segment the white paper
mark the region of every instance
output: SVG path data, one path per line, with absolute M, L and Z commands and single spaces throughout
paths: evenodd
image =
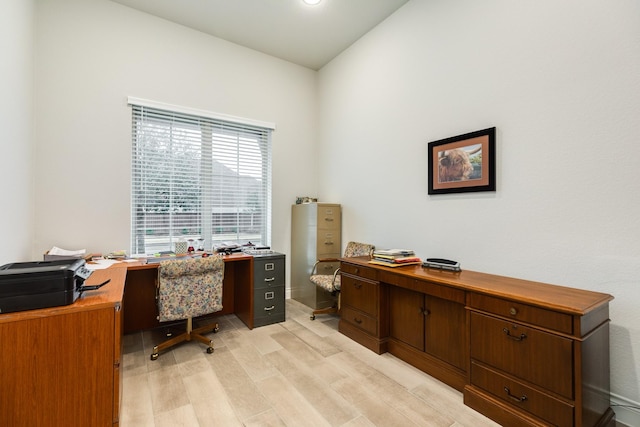
M 86 249 L 75 250 L 75 251 L 63 249 L 55 246 L 48 251 L 49 256 L 50 255 L 67 256 L 79 256 L 85 255 L 86 251 Z
M 107 268 L 114 264 L 121 262 L 117 260 L 101 259 L 99 260 L 94 260 L 89 263 L 86 263 L 85 266 L 90 270 L 106 269 Z

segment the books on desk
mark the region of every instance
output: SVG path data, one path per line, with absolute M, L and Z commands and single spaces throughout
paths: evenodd
M 385 250 L 375 250 L 373 254 L 373 258 L 369 263 L 391 267 L 397 267 L 406 265 L 421 264 L 422 260 L 418 257 L 416 257 L 413 250 L 399 249 L 389 249 Z

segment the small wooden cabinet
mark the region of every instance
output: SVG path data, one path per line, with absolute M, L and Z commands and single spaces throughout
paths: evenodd
M 466 404 L 503 425 L 514 426 L 559 426 L 564 427 L 613 426 L 616 419 L 609 402 L 609 301 L 614 298 L 607 294 L 468 271 L 456 272 L 442 271 L 413 266 L 393 268 L 369 264 L 366 257 L 342 258 L 342 304 L 339 328 L 341 332 L 377 353 L 389 352 L 462 392 Z
M 465 390 L 465 402 L 474 408 L 485 411 L 493 418 L 506 425 L 598 426 L 613 422 L 613 414 L 609 406 L 609 346 L 608 309 L 606 305 L 586 313 L 573 314 L 531 305 L 505 298 L 498 298 L 475 293 L 469 293 L 471 367 L 469 384 Z
M 97 270 L 89 277 L 87 284 L 94 285 L 110 280 L 108 284 L 97 290 L 84 292 L 80 298 L 70 305 L 0 314 L 0 365 L 2 369 L 0 376 L 0 426 L 103 426 L 118 426 L 121 391 L 122 319 L 121 305 L 126 272 L 124 267 L 112 267 L 107 269 Z
M 341 263 L 341 301 L 339 329 L 342 333 L 359 342 L 371 350 L 379 354 L 387 351 L 386 343 L 388 332 L 388 323 L 386 319 L 387 312 L 385 304 L 387 299 L 377 280 L 377 269 Z
M 388 348 L 391 353 L 461 391 L 466 383 L 468 356 L 466 348 L 467 341 L 466 326 L 465 291 L 416 277 L 407 276 L 401 271 L 392 270 L 379 272 L 380 281 L 388 286 L 389 304 L 389 332 Z
M 420 292 L 394 286 L 389 288 L 389 311 L 390 333 L 389 351 L 412 364 L 422 364 L 425 371 L 438 378 L 444 373 L 443 366 L 427 367 L 426 357 L 431 356 L 436 364 L 443 362 L 450 366 L 445 367 L 452 374 L 457 377 L 457 381 L 450 381 L 460 388 L 464 385 L 467 359 L 465 350 L 466 340 L 466 313 L 464 304 L 433 296 Z

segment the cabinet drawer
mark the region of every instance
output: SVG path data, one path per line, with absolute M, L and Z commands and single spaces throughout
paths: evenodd
M 319 229 L 317 232 L 316 252 L 319 258 L 333 257 L 338 258 L 340 255 L 340 250 L 341 234 L 339 229 Z
M 377 272 L 375 269 L 370 268 L 352 264 L 342 262 L 341 267 L 341 272 L 369 279 L 374 280 L 374 281 L 378 279 Z
M 270 258 L 262 259 L 258 258 L 254 259 L 254 289 L 258 289 L 267 288 L 275 286 L 281 286 L 285 284 L 285 262 L 284 257 L 279 257 L 277 258 Z
M 340 229 L 341 219 L 341 210 L 340 206 L 319 206 L 317 213 L 317 229 Z
M 260 315 L 265 312 L 272 311 L 284 311 L 285 300 L 284 295 L 284 286 L 274 286 L 273 288 L 254 290 L 254 311 L 256 315 Z
M 569 315 L 524 304 L 479 294 L 471 293 L 469 303 L 471 307 L 494 314 L 512 319 L 515 321 L 525 322 L 569 334 L 573 333 L 572 322 L 572 317 Z
M 470 340 L 471 358 L 485 363 L 517 377 L 538 385 L 570 399 L 573 399 L 573 342 L 569 339 L 519 324 L 472 312 L 470 318 Z
M 560 426 L 572 426 L 574 413 L 573 406 L 563 401 L 529 387 L 514 379 L 479 364 L 472 362 L 471 369 L 471 383 L 476 386 L 485 390 L 499 399 L 520 410 L 526 411 L 540 418 L 553 425 Z
M 377 283 L 346 275 L 341 275 L 341 293 L 342 303 L 360 310 L 375 317 L 376 309 L 378 305 L 379 286 Z
M 372 335 L 377 335 L 377 320 L 373 317 L 357 310 L 355 310 L 348 306 L 343 305 L 341 308 L 341 319 L 355 326 Z
M 259 326 L 272 323 L 284 321 L 285 307 L 284 286 L 278 286 L 273 288 L 257 290 L 254 291 L 254 326 Z

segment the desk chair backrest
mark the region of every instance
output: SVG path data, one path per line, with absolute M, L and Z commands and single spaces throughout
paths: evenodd
M 345 258 L 351 257 L 366 256 L 372 256 L 374 251 L 375 247 L 374 245 L 356 242 L 348 242 L 347 246 L 344 253 Z
M 221 255 L 215 255 L 204 258 L 198 258 L 179 260 L 171 260 L 160 262 L 158 269 L 158 299 L 159 321 L 163 322 L 168 321 L 186 319 L 192 317 L 196 317 L 222 310 L 222 294 L 224 270 L 224 262 Z

